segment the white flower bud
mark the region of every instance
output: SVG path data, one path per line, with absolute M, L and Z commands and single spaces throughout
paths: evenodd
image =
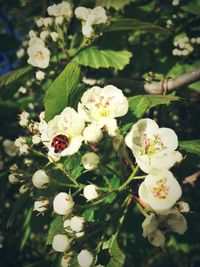
M 43 18 L 40 18 L 36 20 L 36 23 L 37 27 L 42 27 L 43 25 Z
M 83 250 L 78 254 L 77 258 L 78 262 L 81 267 L 91 267 L 94 259 L 94 257 L 91 252 L 90 252 L 87 250 Z
M 19 180 L 14 174 L 10 174 L 8 177 L 9 182 L 12 184 L 18 183 L 19 181 Z
M 159 230 L 158 229 L 156 230 L 148 236 L 148 239 L 150 243 L 154 246 L 158 247 L 162 247 L 164 245 L 165 241 L 165 237 L 163 233 Z
M 84 224 L 84 218 L 79 216 L 75 216 L 73 217 L 72 217 L 70 221 L 70 225 L 71 229 L 75 232 L 81 232 L 83 230 Z
M 57 32 L 51 32 L 50 35 L 53 41 L 56 42 L 58 40 L 59 36 Z
M 88 185 L 84 187 L 83 193 L 84 197 L 88 200 L 92 200 L 98 198 L 99 195 L 96 189 L 96 186 L 92 184 L 90 185 Z
M 22 48 L 20 48 L 16 53 L 16 54 L 18 58 L 22 58 L 24 56 L 25 50 Z
M 9 169 L 11 173 L 12 172 L 16 172 L 18 170 L 18 166 L 16 164 L 12 164 L 14 165 L 11 165 Z
M 197 37 L 196 39 L 196 43 L 199 44 L 200 44 L 200 37 Z
M 13 140 L 5 139 L 3 142 L 3 146 L 6 154 L 11 157 L 17 156 L 16 155 L 18 151 L 18 148 L 16 147 L 15 142 L 11 141 Z
M 189 212 L 190 211 L 190 207 L 188 203 L 183 201 L 179 201 L 178 203 L 177 201 L 177 205 L 180 212 L 185 213 Z
M 29 189 L 27 185 L 22 185 L 19 189 L 19 193 L 22 194 L 26 193 L 28 190 Z
M 49 36 L 49 32 L 47 31 L 43 31 L 40 33 L 40 37 L 43 41 L 44 40 Z
M 83 134 L 85 141 L 86 142 L 92 144 L 96 144 L 100 142 L 102 140 L 103 136 L 102 130 L 100 128 L 96 123 L 93 123 L 91 124 L 84 129 Z
M 63 16 L 59 16 L 55 18 L 55 23 L 59 25 L 63 25 L 62 24 L 64 20 L 64 17 Z
M 178 6 L 179 4 L 179 0 L 173 0 L 172 5 L 174 6 Z
M 35 172 L 32 178 L 32 182 L 35 187 L 39 189 L 41 189 L 46 188 L 50 181 L 50 180 L 49 176 L 44 172 L 46 171 L 40 170 L 39 170 Z
M 84 232 L 79 232 L 75 234 L 77 238 L 79 238 L 83 236 L 84 234 Z
M 89 170 L 93 170 L 97 168 L 98 168 L 98 164 L 100 163 L 100 157 L 96 154 L 93 152 L 89 152 L 87 153 L 82 157 L 81 162 L 83 165 L 85 169 Z
M 194 38 L 191 38 L 191 42 L 192 44 L 196 43 L 196 38 L 192 37 Z
M 122 135 L 117 135 L 113 137 L 112 141 L 114 150 L 117 151 L 119 151 L 120 148 L 123 143 L 124 138 L 123 137 Z
M 32 136 L 32 143 L 35 144 L 39 144 L 41 141 L 41 139 L 39 135 L 36 134 Z
M 41 71 L 37 71 L 35 74 L 37 80 L 43 80 L 45 76 L 45 72 Z
M 60 252 L 64 252 L 68 250 L 70 246 L 70 240 L 66 235 L 58 234 L 54 236 L 52 244 L 52 247 L 55 251 Z
M 55 213 L 62 215 L 66 215 L 70 214 L 74 205 L 74 202 L 71 196 L 71 195 L 68 194 L 64 192 L 60 192 L 62 193 L 57 194 L 53 201 L 53 208 Z
M 47 27 L 52 25 L 53 21 L 53 19 L 49 17 L 47 17 L 43 19 L 43 23 L 45 27 L 46 26 Z
M 69 255 L 65 255 L 67 256 L 63 256 L 61 260 L 61 267 L 69 267 L 70 265 L 70 263 L 72 259 Z
M 24 94 L 28 91 L 27 90 L 25 87 L 21 86 L 18 90 L 18 92 L 19 92 L 23 94 Z
M 42 200 L 38 200 L 34 202 L 34 211 L 43 212 L 47 210 L 49 204 L 49 200 L 48 199 L 44 199 Z
M 29 34 L 30 39 L 33 38 L 34 38 L 36 37 L 36 33 L 32 30 L 30 30 L 28 34 Z

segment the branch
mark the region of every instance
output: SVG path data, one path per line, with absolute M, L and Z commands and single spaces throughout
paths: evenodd
M 200 80 L 200 68 L 197 68 L 197 69 L 179 76 L 175 78 L 165 78 L 162 80 L 158 82 L 154 82 L 138 81 L 130 80 L 125 78 L 121 78 L 111 79 L 107 81 L 106 80 L 106 84 L 112 84 L 120 87 L 124 87 L 133 88 L 137 90 L 137 92 L 140 92 L 145 91 L 150 94 L 164 94 L 170 91 L 176 90 L 180 88 L 188 85 L 198 81 Z

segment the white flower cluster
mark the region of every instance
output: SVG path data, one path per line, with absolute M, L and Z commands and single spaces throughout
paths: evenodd
M 83 7 L 79 7 L 75 9 L 75 16 L 82 21 L 83 26 L 82 27 L 82 31 L 83 35 L 87 38 L 91 38 L 94 34 L 94 25 L 99 25 L 107 23 L 108 19 L 104 8 L 100 6 L 98 6 L 93 9 Z
M 181 196 L 182 192 L 179 184 L 169 169 L 182 160 L 182 155 L 176 150 L 178 146 L 178 138 L 174 131 L 168 128 L 159 128 L 156 122 L 150 119 L 142 119 L 133 125 L 131 131 L 127 135 L 125 139 L 126 144 L 132 151 L 137 163 L 142 171 L 148 174 L 139 188 L 139 195 L 140 199 L 149 205 L 156 213 L 161 213 L 171 208 Z
M 192 44 L 193 42 L 186 36 L 177 36 L 174 41 L 174 43 L 173 43 L 176 48 L 173 49 L 172 54 L 175 56 L 187 56 L 191 53 L 193 52 L 194 48 Z

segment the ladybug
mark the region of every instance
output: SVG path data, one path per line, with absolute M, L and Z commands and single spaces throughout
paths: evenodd
M 61 134 L 56 136 L 55 136 L 52 141 L 51 146 L 54 147 L 54 152 L 56 153 L 60 153 L 68 147 L 69 143 L 69 138 L 68 140 L 67 136 Z

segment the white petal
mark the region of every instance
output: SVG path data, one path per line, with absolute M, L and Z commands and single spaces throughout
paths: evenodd
M 158 136 L 159 135 L 164 146 L 165 147 L 171 150 L 175 150 L 178 146 L 178 139 L 176 134 L 172 129 L 168 128 L 160 128 L 158 132 Z

